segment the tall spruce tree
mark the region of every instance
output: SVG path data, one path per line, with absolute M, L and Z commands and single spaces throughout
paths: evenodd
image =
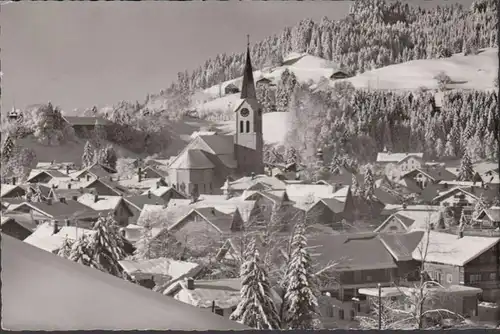
M 150 225 L 146 223 L 141 231 L 141 235 L 139 239 L 135 244 L 136 248 L 134 252 L 134 257 L 138 260 L 148 260 L 153 258 L 152 255 L 151 243 L 152 241 L 152 230 Z
M 474 172 L 472 167 L 472 163 L 468 152 L 466 151 L 462 157 L 458 175 L 457 176 L 457 180 L 462 181 L 472 181 L 472 180 L 474 176 Z
M 287 283 L 285 297 L 283 302 L 285 305 L 285 316 L 286 328 L 291 329 L 315 329 L 318 323 L 318 307 L 316 282 L 312 271 L 311 258 L 307 250 L 307 242 L 304 225 L 300 224 L 296 228 L 292 244 L 293 250 L 287 273 L 286 279 Z
M 92 236 L 94 240 L 95 262 L 97 263 L 100 270 L 107 272 L 115 276 L 121 277 L 123 271 L 118 262 L 125 258 L 126 254 L 125 250 L 123 237 L 119 232 L 117 223 L 111 215 L 106 216 L 108 217 L 100 217 L 96 223 L 95 222 L 93 229 L 97 232 Z
M 230 319 L 247 325 L 256 329 L 280 329 L 280 322 L 278 313 L 272 297 L 272 289 L 269 282 L 267 273 L 264 269 L 255 246 L 255 241 L 251 241 L 244 255 L 246 259 L 241 268 L 241 278 L 242 282 L 241 293 L 241 299 L 235 311 L 231 314 Z
M 93 238 L 84 234 L 73 243 L 71 250 L 69 254 L 68 259 L 81 264 L 95 268 L 99 268 L 98 267 L 94 260 L 94 253 L 95 251 L 93 246 L 94 242 Z
M 13 155 L 14 154 L 15 146 L 14 141 L 10 135 L 8 135 L 4 142 L 2 146 L 1 155 L 2 161 L 5 162 L 9 160 Z
M 373 199 L 374 197 L 375 182 L 374 180 L 373 173 L 370 167 L 367 167 L 365 172 L 364 179 L 364 197 L 369 200 Z
M 92 165 L 95 161 L 95 154 L 94 149 L 92 145 L 89 141 L 87 141 L 84 147 L 84 151 L 82 157 L 82 166 L 84 167 L 88 167 Z
M 67 238 L 65 238 L 63 244 L 59 250 L 58 251 L 57 255 L 62 257 L 65 258 L 69 258 L 71 254 L 73 243 L 74 245 L 74 241 L 70 240 Z

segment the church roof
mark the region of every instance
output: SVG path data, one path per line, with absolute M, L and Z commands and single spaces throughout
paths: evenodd
M 200 135 L 199 138 L 205 142 L 216 155 L 233 154 L 234 152 L 234 135 L 221 135 L 217 134 L 215 135 Z
M 249 45 L 247 48 L 246 61 L 243 75 L 243 79 L 241 93 L 241 98 L 243 99 L 247 99 L 251 98 L 256 99 L 256 94 L 254 81 L 253 74 L 253 70 L 251 62 Z
M 196 149 L 190 149 L 181 153 L 181 154 L 172 164 L 169 168 L 178 169 L 212 169 L 216 167 L 206 156 L 202 150 Z

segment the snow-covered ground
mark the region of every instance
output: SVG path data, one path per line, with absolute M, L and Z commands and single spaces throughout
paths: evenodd
M 340 81 L 344 80 L 349 81 L 357 88 L 386 89 L 403 89 L 412 90 L 421 87 L 425 87 L 429 89 L 437 89 L 437 82 L 434 78 L 440 71 L 444 71 L 451 79 L 452 83 L 447 86 L 451 89 L 472 89 L 483 90 L 494 89 L 494 80 L 497 74 L 498 64 L 497 48 L 489 48 L 482 50 L 479 54 L 465 56 L 462 54 L 456 54 L 449 58 L 435 59 L 416 60 L 394 65 L 392 65 L 366 72 L 352 78 L 339 80 Z M 333 80 L 330 85 L 334 84 Z

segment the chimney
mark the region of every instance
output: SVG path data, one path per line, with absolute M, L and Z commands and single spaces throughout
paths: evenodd
M 65 221 L 65 226 L 70 226 L 70 221 L 71 220 L 67 219 Z
M 214 215 L 215 215 L 215 211 L 213 207 L 211 210 L 211 214 Z
M 90 175 L 87 174 L 86 176 L 86 180 L 89 181 L 90 181 Z
M 68 183 L 67 186 L 68 189 L 71 189 L 72 186 L 71 183 Z
M 194 284 L 194 279 L 190 277 L 186 279 L 187 285 L 187 289 L 192 290 L 194 290 L 195 289 Z
M 121 228 L 119 231 L 122 237 L 125 238 L 126 238 L 126 232 L 125 228 Z
M 55 221 L 53 221 L 53 234 L 57 234 L 59 231 L 59 227 L 57 222 Z
M 80 187 L 79 190 L 79 192 L 83 194 L 84 192 L 83 187 Z
M 323 161 L 323 152 L 321 148 L 318 148 L 316 156 L 317 156 L 318 160 Z
M 79 196 L 73 195 L 72 198 L 72 200 L 77 201 L 78 197 Z
M 66 167 L 66 174 L 69 174 L 70 172 L 70 167 L 68 164 Z
M 254 180 L 256 175 L 255 174 L 253 171 L 251 174 L 251 179 Z
M 109 181 L 113 181 L 113 177 L 111 176 L 109 176 Z
M 458 233 L 458 237 L 459 239 L 463 238 L 464 235 L 462 230 L 461 229 Z
M 55 183 L 54 185 L 53 183 L 51 186 L 52 189 L 55 189 L 56 187 Z
M 94 203 L 97 203 L 99 198 L 98 199 L 98 194 L 94 194 Z
M 47 198 L 46 203 L 47 201 L 47 205 L 52 205 L 52 198 Z
M 12 185 L 16 185 L 17 181 L 16 177 L 12 177 Z
M 140 167 L 138 167 L 138 172 L 137 170 L 138 176 L 138 182 L 142 182 L 142 168 Z
M 156 188 L 159 189 L 161 185 L 160 186 L 160 182 L 156 182 Z
M 60 197 L 59 201 L 62 203 L 66 203 L 66 201 L 64 197 Z
M 402 209 L 406 209 L 407 207 L 407 203 L 403 203 L 402 207 L 404 208 Z
M 448 189 L 448 184 L 446 183 L 444 183 L 443 187 L 444 185 L 444 189 Z
M 148 190 L 147 196 L 149 197 L 147 198 L 151 198 L 151 191 Z

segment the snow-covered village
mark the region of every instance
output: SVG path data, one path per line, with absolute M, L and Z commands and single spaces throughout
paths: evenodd
M 498 105 L 498 29 L 497 0 L 425 1 L 360 0 L 320 3 L 325 9 L 313 9 L 313 2 L 300 2 L 300 10 L 279 2 L 198 3 L 194 6 L 154 2 L 129 4 L 142 12 L 127 12 L 123 3 L 5 3 L 2 7 L 1 212 L 2 328 L 12 330 L 287 330 L 291 329 L 398 330 L 488 329 L 500 327 L 500 119 Z M 213 27 L 187 28 L 198 21 L 213 22 Z M 168 45 L 164 55 L 155 52 L 160 43 Z M 140 15 L 145 25 L 133 23 Z M 202 20 L 200 12 L 214 14 Z

